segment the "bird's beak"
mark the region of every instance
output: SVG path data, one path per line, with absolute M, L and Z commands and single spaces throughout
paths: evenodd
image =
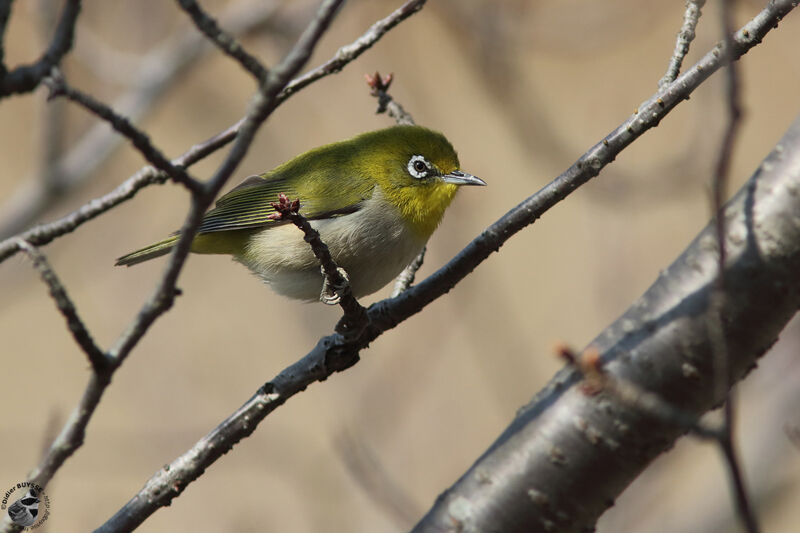
M 488 185 L 484 181 L 477 177 L 462 171 L 457 170 L 441 176 L 444 182 L 457 185 L 476 185 L 483 186 Z

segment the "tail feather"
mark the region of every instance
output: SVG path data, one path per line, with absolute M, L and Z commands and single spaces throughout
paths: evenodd
M 177 234 L 173 236 L 118 258 L 115 264 L 117 266 L 130 266 L 158 257 L 168 254 L 176 243 L 179 237 Z

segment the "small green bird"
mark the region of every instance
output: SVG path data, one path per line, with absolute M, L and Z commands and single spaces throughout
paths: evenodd
M 282 194 L 300 201 L 300 212 L 320 234 L 336 263 L 346 271 L 354 296 L 359 297 L 376 292 L 398 275 L 421 250 L 440 222 L 460 185 L 487 185 L 484 181 L 460 170 L 457 154 L 447 139 L 441 134 L 419 126 L 394 126 L 310 150 L 264 174 L 250 177 L 219 199 L 213 209 L 206 213 L 191 246 L 191 252 L 206 254 L 229 254 L 260 277 L 278 293 L 293 298 L 308 301 L 320 300 L 324 281 L 318 261 L 298 228 L 284 220 L 274 220 L 272 203 Z M 115 264 L 129 266 L 169 253 L 180 236 L 176 233 L 166 239 L 119 258 Z

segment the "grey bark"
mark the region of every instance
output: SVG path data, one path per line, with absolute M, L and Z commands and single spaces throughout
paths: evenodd
M 517 414 L 512 423 L 455 485 L 441 495 L 413 532 L 447 531 L 476 532 L 592 531 L 598 518 L 655 457 L 671 448 L 687 427 L 652 415 L 631 401 L 622 401 L 606 391 L 591 396 L 579 385 L 583 378 L 576 369 L 565 368 Z M 744 377 L 769 348 L 800 306 L 800 117 L 726 208 L 726 293 L 721 315 L 729 368 L 734 382 Z M 628 382 L 658 395 L 676 408 L 698 417 L 720 403 L 714 396 L 716 373 L 707 312 L 717 276 L 717 245 L 713 224 L 709 224 L 682 254 L 630 308 L 591 343 L 601 352 L 605 370 L 612 379 Z

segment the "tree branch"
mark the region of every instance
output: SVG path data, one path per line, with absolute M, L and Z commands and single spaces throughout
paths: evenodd
M 406 3 L 386 17 L 373 24 L 364 34 L 351 44 L 340 47 L 331 59 L 288 84 L 280 97 L 284 99 L 318 79 L 340 71 L 345 65 L 357 58 L 376 43 L 381 37 L 404 20 L 422 9 L 427 0 L 408 0 Z
M 67 325 L 75 340 L 87 356 L 95 372 L 99 372 L 106 368 L 108 361 L 106 356 L 95 343 L 79 316 L 63 285 L 49 264 L 44 254 L 24 240 L 18 239 L 18 247 L 26 253 L 33 263 L 34 268 L 39 272 L 42 280 L 48 287 L 50 294 L 59 310 L 66 320 Z
M 158 170 L 165 173 L 175 182 L 185 186 L 191 191 L 198 192 L 202 186 L 200 182 L 191 177 L 183 167 L 174 165 L 150 141 L 149 137 L 143 132 L 137 128 L 124 116 L 117 113 L 108 106 L 92 97 L 92 96 L 70 86 L 58 68 L 54 67 L 50 75 L 44 80 L 50 90 L 50 98 L 64 97 L 84 108 L 108 123 L 111 127 L 130 141 L 144 157 L 148 161 Z
M 414 532 L 470 530 L 486 532 L 547 531 L 583 531 L 593 529 L 596 520 L 631 481 L 658 455 L 671 447 L 686 428 L 661 420 L 605 392 L 591 397 L 575 386 L 581 379 L 580 374 L 569 367 L 559 373 L 518 415 L 508 428 L 458 482 L 444 493 Z M 800 211 L 800 195 L 791 193 L 800 187 L 800 117 L 724 211 L 728 223 L 725 237 L 729 252 L 725 273 L 728 298 L 722 319 L 732 377 L 741 379 L 775 340 L 786 323 L 797 312 L 800 295 L 800 222 L 795 215 Z M 608 375 L 654 393 L 681 410 L 697 416 L 719 404 L 714 393 L 713 348 L 704 316 L 715 287 L 717 274 L 716 231 L 713 221 L 625 314 L 590 343 L 598 350 Z
M 675 48 L 670 60 L 666 73 L 658 82 L 658 86 L 662 87 L 674 81 L 680 72 L 680 68 L 689 50 L 691 43 L 695 37 L 695 30 L 702 12 L 701 12 L 706 0 L 686 0 L 686 8 L 683 20 L 683 24 L 677 36 Z
M 758 533 L 760 528 L 747 492 L 735 448 L 734 425 L 735 395 L 731 389 L 734 378 L 729 359 L 729 348 L 724 332 L 723 315 L 728 298 L 725 267 L 728 253 L 725 238 L 727 225 L 723 210 L 723 203 L 727 197 L 731 160 L 742 117 L 739 81 L 737 68 L 730 56 L 732 45 L 733 18 L 730 0 L 723 0 L 720 5 L 720 15 L 726 64 L 725 73 L 725 88 L 728 107 L 728 120 L 721 144 L 711 188 L 712 192 L 711 198 L 717 250 L 717 275 L 709 302 L 706 319 L 711 346 L 715 377 L 713 390 L 717 399 L 725 398 L 723 408 L 722 438 L 718 441 L 730 475 L 736 510 L 748 533 Z
M 240 63 L 243 68 L 251 73 L 259 83 L 263 83 L 266 79 L 268 71 L 257 58 L 249 53 L 229 34 L 220 28 L 215 19 L 207 14 L 195 0 L 178 0 L 179 5 L 191 18 L 197 28 L 201 32 L 223 52 Z
M 81 8 L 81 0 L 67 0 L 53 38 L 49 47 L 39 60 L 30 65 L 21 65 L 10 71 L 6 72 L 5 66 L 0 71 L 0 98 L 13 94 L 29 92 L 36 88 L 45 76 L 49 75 L 52 68 L 58 65 L 65 54 L 69 52 L 73 44 L 75 24 Z M 4 29 L 8 16 L 8 9 L 4 9 L 4 13 L 0 13 L 0 29 Z

